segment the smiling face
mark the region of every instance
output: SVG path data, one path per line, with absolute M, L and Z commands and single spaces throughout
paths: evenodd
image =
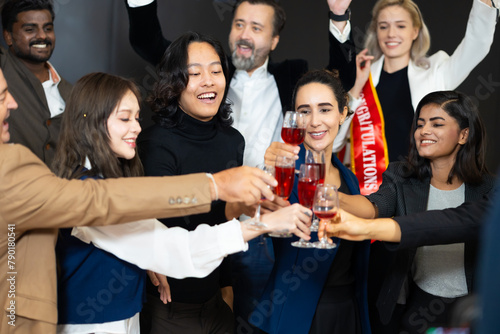
M 4 77 L 2 69 L 0 71 L 0 144 L 7 143 L 10 139 L 9 127 L 7 120 L 10 114 L 10 111 L 17 109 L 18 105 L 8 90 L 7 83 Z
M 330 148 L 330 151 L 334 140 L 338 132 L 340 124 L 343 122 L 347 114 L 347 107 L 340 113 L 334 93 L 330 87 L 324 84 L 314 82 L 305 85 L 299 88 L 296 95 L 295 103 L 297 111 L 306 114 L 306 121 L 307 125 L 306 130 L 305 142 L 306 147 L 314 151 L 321 151 Z
M 467 142 L 469 128 L 466 128 L 461 130 L 456 120 L 436 104 L 430 104 L 422 107 L 417 122 L 417 126 L 414 135 L 417 151 L 421 157 L 431 160 L 432 162 L 446 160 L 454 164 L 457 153 L 462 145 Z
M 139 122 L 139 112 L 140 110 L 138 101 L 135 95 L 129 90 L 120 101 L 107 120 L 107 127 L 109 135 L 109 144 L 112 150 L 118 158 L 123 158 L 129 160 L 135 157 L 136 151 L 136 140 L 141 130 Z
M 410 13 L 402 7 L 397 5 L 392 5 L 381 10 L 378 16 L 377 23 L 377 37 L 378 43 L 382 51 L 386 58 L 391 60 L 396 59 L 409 63 L 411 50 L 413 42 L 418 36 L 419 30 L 414 25 Z
M 233 63 L 236 68 L 251 73 L 257 68 L 263 65 L 271 51 L 275 49 L 279 40 L 279 35 L 273 36 L 274 9 L 271 6 L 263 4 L 251 4 L 248 2 L 242 2 L 237 8 L 233 18 L 232 26 L 229 38 L 229 45 L 232 56 Z
M 32 63 L 45 63 L 51 56 L 55 46 L 55 35 L 51 13 L 47 10 L 29 10 L 31 11 L 20 12 L 17 16 L 17 22 L 13 23 L 12 32 L 4 31 L 4 38 L 11 51 L 19 58 Z
M 184 112 L 192 117 L 201 121 L 209 121 L 216 115 L 221 104 L 224 96 L 226 81 L 221 64 L 221 60 L 213 47 L 209 44 L 205 42 L 192 42 L 188 47 L 188 58 L 187 69 L 189 76 L 189 80 L 186 87 L 179 97 L 179 106 Z

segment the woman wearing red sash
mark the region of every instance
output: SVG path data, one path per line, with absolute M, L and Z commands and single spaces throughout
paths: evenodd
M 396 161 L 407 155 L 409 146 L 409 135 L 414 112 L 419 101 L 428 93 L 439 90 L 452 90 L 457 88 L 474 68 L 488 53 L 492 43 L 498 11 L 494 8 L 491 0 L 473 0 L 472 6 L 464 38 L 450 57 L 443 50 L 427 57 L 430 44 L 430 37 L 418 6 L 411 0 L 378 0 L 372 11 L 372 20 L 366 34 L 365 49 L 359 53 L 356 60 L 357 66 L 356 81 L 349 93 L 352 97 L 350 107 L 356 114 L 345 122 L 352 122 L 351 163 L 354 171 L 360 183 L 361 193 L 366 195 L 377 190 L 381 181 L 381 175 L 390 161 Z M 348 15 L 341 15 L 348 11 L 351 0 L 329 0 L 331 22 L 337 29 L 336 40 L 332 47 L 354 52 L 354 45 L 350 34 L 351 28 Z M 333 151 L 338 151 L 344 146 L 349 130 L 345 126 L 336 139 Z M 343 59 L 334 59 L 338 64 L 342 64 Z M 340 65 L 339 71 L 347 70 Z
M 420 100 L 429 93 L 435 91 L 456 89 L 466 78 L 474 68 L 488 53 L 492 43 L 498 11 L 493 6 L 491 0 L 473 0 L 466 31 L 463 39 L 451 56 L 441 50 L 430 56 L 426 56 L 430 45 L 429 33 L 418 7 L 412 0 L 378 0 L 372 10 L 372 19 L 366 35 L 365 48 L 357 57 L 356 82 L 350 91 L 351 101 L 350 108 L 355 111 L 354 116 L 346 119 L 345 124 L 352 121 L 351 131 L 345 127 L 339 131 L 333 149 L 336 153 L 344 146 L 350 133 L 351 148 L 347 150 L 353 170 L 358 178 L 361 194 L 367 195 L 377 190 L 382 181 L 382 175 L 389 162 L 395 161 L 408 154 L 410 132 L 414 112 Z M 374 333 L 390 333 L 383 330 L 378 331 L 376 326 L 380 319 L 374 311 L 377 307 L 377 301 L 386 270 L 395 255 L 387 250 L 379 241 L 371 245 L 368 285 L 368 298 L 372 328 Z M 330 46 L 342 50 L 331 54 L 355 53 L 353 39 L 349 37 L 351 29 L 348 17 L 340 15 L 347 12 L 351 0 L 328 0 L 333 25 L 339 30 Z M 342 77 L 349 77 L 349 71 L 344 59 L 331 59 L 340 65 L 336 68 L 345 73 Z

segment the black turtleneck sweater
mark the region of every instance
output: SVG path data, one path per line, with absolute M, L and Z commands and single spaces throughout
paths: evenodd
M 231 127 L 219 127 L 214 120 L 203 122 L 195 119 L 178 109 L 177 114 L 179 121 L 178 125 L 172 128 L 167 128 L 157 124 L 150 127 L 141 133 L 138 140 L 138 151 L 144 167 L 146 176 L 180 175 L 200 172 L 215 173 L 233 167 L 242 165 L 243 160 L 244 138 L 237 130 Z M 222 287 L 231 286 L 230 267 L 227 257 L 220 266 L 205 278 L 168 279 L 170 285 L 173 302 L 194 303 L 203 303 L 210 299 Z M 200 224 L 204 223 L 214 225 L 227 221 L 225 214 L 225 202 L 217 201 L 212 203 L 211 209 L 209 213 L 174 218 L 160 219 L 166 226 L 171 227 L 179 226 L 188 230 L 193 230 Z M 148 292 L 158 295 L 157 288 L 148 280 L 147 288 Z M 165 254 L 164 256 L 177 256 L 174 254 Z

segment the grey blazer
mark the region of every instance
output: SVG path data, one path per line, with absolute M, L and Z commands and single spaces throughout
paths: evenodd
M 11 138 L 10 142 L 21 144 L 27 147 L 37 156 L 49 166 L 54 157 L 60 129 L 62 114 L 52 118 L 43 86 L 36 76 L 18 59 L 7 50 L 0 46 L 0 65 L 3 71 L 10 92 L 18 104 L 18 109 L 11 113 L 9 120 Z M 72 85 L 61 77 L 58 87 L 60 94 L 64 101 L 68 99 L 72 89 Z

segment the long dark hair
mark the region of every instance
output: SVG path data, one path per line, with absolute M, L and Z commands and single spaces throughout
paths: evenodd
M 186 89 L 189 79 L 187 64 L 188 60 L 188 48 L 191 43 L 196 42 L 207 43 L 212 46 L 219 56 L 226 82 L 229 82 L 227 59 L 222 46 L 219 41 L 210 36 L 194 32 L 186 32 L 178 38 L 167 48 L 159 65 L 158 72 L 159 79 L 155 84 L 152 95 L 148 99 L 151 105 L 152 110 L 157 113 L 153 118 L 156 122 L 165 127 L 176 127 L 179 121 L 176 116 L 178 101 L 182 92 Z M 222 101 L 217 113 L 214 117 L 217 124 L 223 127 L 227 127 L 231 125 L 233 121 L 230 115 L 232 111 L 229 103 L 226 102 L 227 96 L 227 83 Z
M 456 120 L 461 130 L 468 128 L 468 137 L 466 143 L 459 148 L 454 165 L 450 171 L 447 182 L 451 183 L 454 176 L 466 183 L 473 184 L 477 184 L 482 180 L 482 176 L 488 173 L 485 161 L 486 143 L 486 133 L 480 117 L 477 108 L 469 97 L 462 93 L 454 91 L 438 91 L 427 94 L 419 103 L 414 116 L 411 132 L 410 141 L 410 148 L 408 156 L 406 160 L 406 165 L 408 176 L 414 176 L 421 179 L 432 177 L 432 172 L 429 159 L 421 157 L 418 153 L 414 136 L 421 110 L 425 105 L 435 104 Z
M 325 69 L 319 70 L 312 70 L 304 74 L 298 81 L 294 89 L 292 97 L 293 109 L 296 109 L 295 101 L 297 93 L 301 87 L 311 83 L 319 83 L 328 86 L 333 92 L 338 104 L 339 112 L 342 113 L 344 109 L 348 104 L 349 100 L 348 95 L 345 91 L 340 80 L 338 71 L 334 70 L 330 71 Z M 349 109 L 346 117 L 354 113 Z
M 67 102 L 65 111 L 62 118 L 61 131 L 54 161 L 51 166 L 55 174 L 68 179 L 79 178 L 83 176 L 95 177 L 100 176 L 107 178 L 130 176 L 139 176 L 143 175 L 142 165 L 137 154 L 130 160 L 116 157 L 110 146 L 109 132 L 107 126 L 108 119 L 127 92 L 131 91 L 140 103 L 140 93 L 135 84 L 127 79 L 104 73 L 90 73 L 77 81 Z M 83 168 L 86 158 L 90 160 L 91 170 L 87 170 Z

